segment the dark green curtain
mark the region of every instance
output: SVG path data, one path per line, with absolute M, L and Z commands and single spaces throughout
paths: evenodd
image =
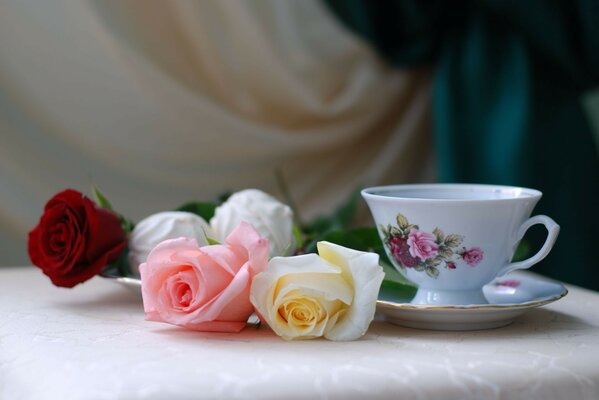
M 347 26 L 365 39 L 391 64 L 403 68 L 431 65 L 435 68 L 433 91 L 433 126 L 441 181 L 506 184 L 533 187 L 545 193 L 534 213 L 548 214 L 561 225 L 562 230 L 553 251 L 535 270 L 558 279 L 599 290 L 599 157 L 589 124 L 581 107 L 580 99 L 585 92 L 599 85 L 599 0 L 459 1 L 404 0 L 388 1 L 348 0 L 324 0 Z M 526 237 L 535 252 L 546 236 L 543 228 L 534 229 Z

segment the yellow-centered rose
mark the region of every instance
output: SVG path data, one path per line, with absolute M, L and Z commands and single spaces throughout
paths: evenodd
M 384 274 L 378 263 L 379 258 L 376 254 L 357 251 L 327 242 L 318 242 L 319 255 L 309 254 L 292 257 L 275 257 L 269 263 L 265 271 L 255 276 L 251 289 L 250 300 L 262 318 L 277 334 L 287 340 L 316 338 L 322 336 L 331 340 L 353 340 L 363 336 L 374 316 L 377 297 Z

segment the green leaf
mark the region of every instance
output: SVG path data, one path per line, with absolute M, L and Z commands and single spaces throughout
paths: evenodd
M 93 197 L 97 204 L 101 207 L 109 210 L 114 211 L 111 204 L 108 200 L 95 185 L 92 185 L 92 193 Z
M 444 239 L 444 234 L 442 230 L 437 227 L 433 230 L 433 234 L 435 235 L 437 243 L 443 243 Z
M 296 243 L 296 248 L 301 249 L 303 248 L 304 244 L 304 236 L 301 230 L 297 224 L 294 224 L 292 230 L 293 235 Z
M 425 272 L 426 270 L 427 275 L 428 275 L 433 278 L 437 278 L 439 274 L 439 270 L 435 267 L 426 267 Z
M 341 230 L 331 231 L 319 237 L 317 241 L 327 241 L 357 250 L 361 251 L 374 252 L 384 251 L 381 240 L 375 227 L 362 227 L 349 230 Z
M 403 215 L 400 213 L 398 213 L 396 219 L 397 224 L 400 229 L 404 230 L 410 225 L 407 218 Z
M 376 228 L 372 227 L 361 227 L 359 228 L 355 228 L 349 231 L 353 235 L 361 240 L 368 249 L 372 249 L 377 248 L 382 246 L 382 242 L 378 232 Z
M 346 203 L 341 206 L 335 213 L 335 218 L 342 229 L 347 229 L 351 226 L 354 221 L 358 206 L 360 197 L 360 190 L 354 190 L 350 195 Z
M 405 277 L 392 266 L 386 262 L 380 262 L 381 265 L 385 274 L 385 280 L 391 281 L 399 283 L 403 285 L 412 286 L 416 286 L 412 282 L 408 281 Z
M 390 234 L 393 236 L 404 236 L 404 234 L 402 230 L 398 228 L 394 227 L 392 227 L 390 231 Z
M 333 231 L 335 232 L 330 232 L 324 235 L 319 241 L 327 241 L 333 243 L 356 250 L 363 251 L 368 251 L 368 249 L 364 243 L 357 237 L 348 231 Z
M 381 285 L 379 292 L 378 299 L 402 303 L 409 303 L 415 295 L 417 290 L 415 286 L 411 285 L 407 285 L 391 280 L 384 279 Z
M 409 224 L 408 226 L 403 229 L 405 235 L 407 235 L 413 230 L 419 230 L 418 225 Z
M 389 231 L 382 225 L 379 225 L 379 228 L 384 237 L 387 237 L 389 235 Z
M 422 264 L 418 264 L 414 267 L 415 271 L 420 272 L 424 271 L 425 269 L 425 265 L 421 263 Z
M 449 247 L 456 247 L 460 245 L 463 241 L 464 237 L 460 235 L 452 234 L 451 234 L 446 237 L 445 241 L 445 245 Z
M 453 251 L 448 247 L 444 246 L 440 246 L 438 253 L 439 255 L 446 259 L 450 259 L 453 255 Z
M 429 267 L 435 267 L 441 263 L 441 259 L 438 257 L 434 257 L 436 258 L 431 258 L 427 260 L 426 261 L 426 266 Z
M 190 201 L 178 207 L 175 211 L 181 211 L 193 213 L 203 218 L 207 223 L 214 215 L 217 205 L 213 203 L 205 202 L 194 201 Z

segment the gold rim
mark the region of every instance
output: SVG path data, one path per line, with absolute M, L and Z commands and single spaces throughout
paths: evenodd
M 568 294 L 568 290 L 564 287 L 562 292 L 558 295 L 540 300 L 532 301 L 518 304 L 480 305 L 445 306 L 425 305 L 417 305 L 406 303 L 398 303 L 382 300 L 377 300 L 377 306 L 380 306 L 384 308 L 395 309 L 415 310 L 446 311 L 458 310 L 505 309 L 519 309 L 535 307 L 547 304 L 558 300 L 564 297 Z

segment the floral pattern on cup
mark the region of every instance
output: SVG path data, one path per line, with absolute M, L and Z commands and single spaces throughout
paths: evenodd
M 468 248 L 461 246 L 464 240 L 463 236 L 455 234 L 445 235 L 443 231 L 437 227 L 431 233 L 420 230 L 418 225 L 412 225 L 404 215 L 398 214 L 396 218 L 397 226 L 389 224 L 385 227 L 381 225 L 380 229 L 384 237 L 384 243 L 399 266 L 403 269 L 412 268 L 417 271 L 424 272 L 432 278 L 437 278 L 439 274 L 439 268 L 442 266 L 449 270 L 455 270 L 460 261 L 474 268 L 483 260 L 484 252 L 481 248 L 477 247 Z
M 513 279 L 509 279 L 511 280 L 506 280 L 497 282 L 496 281 L 494 285 L 497 287 L 500 287 L 517 288 L 520 286 L 521 282 L 519 280 Z

